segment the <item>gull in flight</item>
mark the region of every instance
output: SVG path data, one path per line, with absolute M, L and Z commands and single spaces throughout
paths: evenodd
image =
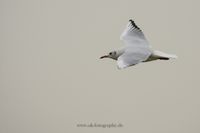
M 101 59 L 105 58 L 109 58 L 113 59 L 117 61 L 118 68 L 121 69 L 138 64 L 142 62 L 145 62 L 157 60 L 168 60 L 172 58 L 173 59 L 177 58 L 177 56 L 176 55 L 168 54 L 165 53 L 160 51 L 153 50 L 149 44 L 143 33 L 139 27 L 137 26 L 133 20 L 129 20 L 129 21 L 125 29 L 121 35 L 120 40 L 121 40 L 125 43 L 125 47 L 121 49 L 113 51 L 108 54 L 101 57 L 99 58 Z

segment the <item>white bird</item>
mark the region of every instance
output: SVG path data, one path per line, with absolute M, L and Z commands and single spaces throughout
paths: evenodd
M 139 27 L 137 26 L 133 20 L 129 20 L 129 21 L 125 29 L 121 35 L 120 40 L 122 40 L 126 45 L 124 48 L 110 52 L 110 53 L 99 58 L 101 59 L 106 58 L 110 58 L 116 60 L 117 60 L 117 64 L 119 69 L 121 69 L 138 64 L 138 63 L 151 61 L 156 60 L 168 60 L 171 58 L 177 58 L 177 56 L 176 55 L 168 54 L 165 53 L 160 51 L 153 50 L 149 44 L 143 33 Z

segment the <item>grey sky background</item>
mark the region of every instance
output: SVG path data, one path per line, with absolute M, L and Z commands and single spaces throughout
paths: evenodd
M 200 44 L 199 37 L 200 33 L 199 0 L 125 0 L 121 1 L 111 0 L 79 0 L 75 1 L 71 0 L 0 0 L 0 61 L 0 133 L 54 133 L 93 132 L 100 133 L 104 132 L 115 133 L 121 132 L 154 133 L 199 133 L 200 129 L 199 125 L 200 121 L 200 94 L 199 71 L 200 66 L 199 55 Z M 120 35 L 131 17 L 143 31 L 154 49 L 178 55 L 178 60 L 162 61 L 157 61 L 141 64 L 122 70 L 118 70 L 115 61 L 111 60 L 99 60 L 98 58 L 106 53 L 123 46 L 123 44 L 119 39 Z M 124 125 L 122 128 L 90 128 L 78 127 L 75 125 L 82 124 L 96 123 L 101 124 L 120 123 Z

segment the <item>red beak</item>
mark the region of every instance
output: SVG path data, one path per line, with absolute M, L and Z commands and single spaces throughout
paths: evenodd
M 106 58 L 110 57 L 107 55 L 103 55 L 105 56 L 101 56 L 100 59 Z

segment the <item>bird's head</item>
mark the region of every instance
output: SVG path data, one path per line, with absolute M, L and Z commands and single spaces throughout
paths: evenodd
M 117 60 L 118 56 L 117 57 L 117 52 L 115 51 L 111 51 L 113 52 L 110 52 L 106 55 L 100 57 L 100 59 L 106 58 L 110 58 L 116 60 Z

